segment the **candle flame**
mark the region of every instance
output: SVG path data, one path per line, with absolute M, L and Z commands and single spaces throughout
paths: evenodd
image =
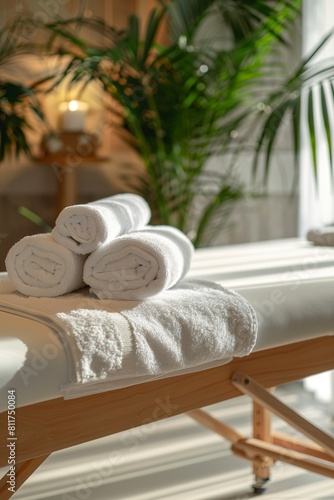
M 74 111 L 78 110 L 78 102 L 75 100 L 71 100 L 68 104 L 68 108 L 70 111 Z

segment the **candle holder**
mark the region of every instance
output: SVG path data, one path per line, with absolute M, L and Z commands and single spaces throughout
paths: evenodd
M 60 132 L 54 132 L 43 137 L 42 140 L 40 150 L 40 158 L 48 159 L 46 158 L 60 159 L 64 160 L 67 155 L 76 156 L 82 159 L 96 159 L 96 151 L 99 144 L 98 138 L 93 134 L 85 132 L 73 132 L 64 131 Z

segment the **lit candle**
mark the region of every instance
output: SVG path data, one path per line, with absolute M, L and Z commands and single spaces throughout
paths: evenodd
M 61 117 L 61 127 L 63 131 L 75 132 L 84 131 L 86 113 L 88 109 L 88 105 L 86 103 L 74 100 L 69 101 L 71 102 L 65 102 L 60 104 L 59 108 L 62 114 Z

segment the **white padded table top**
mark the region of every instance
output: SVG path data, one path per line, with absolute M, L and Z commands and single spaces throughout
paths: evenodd
M 254 306 L 259 322 L 259 330 L 255 351 L 334 333 L 334 247 L 322 247 L 311 244 L 303 239 L 294 238 L 203 249 L 197 250 L 188 276 L 217 281 L 223 286 L 236 290 Z
M 255 351 L 319 336 L 332 335 L 334 331 L 334 247 L 316 247 L 302 240 L 296 239 L 287 239 L 266 242 L 218 247 L 196 250 L 188 277 L 203 279 L 219 282 L 223 286 L 236 290 L 252 304 L 256 311 L 259 322 L 259 331 Z M 0 311 L 0 411 L 6 409 L 7 389 L 15 388 L 18 406 L 63 396 L 59 388 L 69 380 L 66 354 L 57 334 L 49 327 L 36 321 Z

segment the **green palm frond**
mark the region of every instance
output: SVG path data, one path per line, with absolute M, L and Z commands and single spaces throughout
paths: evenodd
M 31 222 L 37 226 L 44 232 L 50 233 L 52 231 L 52 227 L 50 227 L 48 223 L 37 214 L 26 207 L 24 206 L 18 206 L 17 208 L 17 212 Z
M 21 152 L 29 156 L 30 154 L 30 149 L 26 134 L 28 130 L 33 128 L 32 124 L 29 118 L 28 110 L 39 119 L 43 121 L 44 117 L 33 88 L 14 82 L 0 82 L 0 162 L 14 154 L 17 158 Z
M 279 89 L 268 95 L 264 105 L 272 110 L 269 115 L 262 123 L 257 141 L 253 165 L 253 174 L 256 175 L 260 164 L 259 159 L 261 151 L 265 153 L 265 182 L 267 181 L 272 155 L 272 147 L 280 131 L 284 119 L 291 117 L 292 127 L 293 146 L 295 158 L 295 167 L 298 167 L 298 158 L 300 150 L 300 143 L 302 116 L 305 115 L 314 174 L 317 183 L 318 163 L 317 153 L 319 140 L 317 129 L 320 124 L 325 133 L 326 145 L 332 171 L 333 171 L 333 125 L 329 110 L 334 110 L 334 57 L 316 62 L 312 62 L 327 42 L 334 36 L 334 32 L 330 32 L 320 42 L 308 56 L 303 59 L 297 69 L 283 83 Z
M 0 164 L 7 157 L 14 155 L 17 157 L 21 152 L 30 156 L 30 147 L 27 138 L 27 131 L 33 128 L 33 117 L 37 117 L 38 120 L 44 121 L 44 115 L 38 97 L 38 89 L 36 85 L 29 86 L 16 81 L 12 81 L 4 80 L 4 75 L 0 79 Z M 28 45 L 22 41 L 22 22 L 18 20 L 8 26 L 6 26 L 0 30 L 0 71 L 9 62 L 20 56 L 33 53 L 35 49 L 35 44 Z
M 328 109 L 331 109 L 330 100 L 332 100 L 332 96 L 327 96 L 326 87 L 325 82 L 321 82 L 320 87 L 321 107 L 324 125 L 325 132 L 327 140 L 328 150 L 331 169 L 333 170 L 333 136 L 332 127 L 330 123 L 330 117 Z

